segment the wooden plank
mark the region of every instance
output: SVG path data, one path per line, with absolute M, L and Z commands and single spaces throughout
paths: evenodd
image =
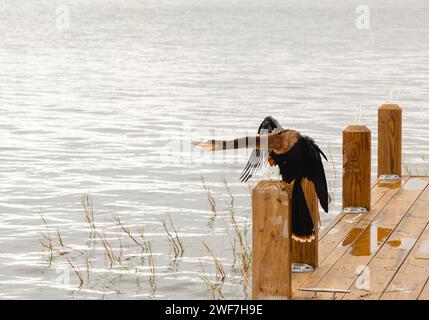
M 322 262 L 332 250 L 340 244 L 344 237 L 339 237 L 342 235 L 338 234 L 337 230 L 343 230 L 343 224 L 336 225 L 344 218 L 346 229 L 350 231 L 363 217 L 363 215 L 354 216 L 354 220 L 350 222 L 350 218 L 354 215 L 340 213 L 323 231 L 319 233 L 319 240 L 318 261 Z M 374 207 L 386 194 L 390 199 L 399 189 L 400 185 L 405 183 L 409 177 L 405 176 L 400 181 L 399 186 L 391 187 L 393 186 L 385 187 L 380 187 L 378 179 L 373 185 L 372 188 L 371 206 Z M 311 273 L 292 273 L 292 285 L 293 295 L 301 287 L 306 280 L 310 277 Z M 336 230 L 330 232 L 329 236 L 332 240 L 328 242 L 329 247 L 325 247 L 325 241 L 320 241 L 336 226 Z M 337 238 L 336 242 L 334 238 Z
M 395 174 L 401 176 L 402 164 L 402 110 L 397 104 L 383 104 L 378 111 L 378 177 L 385 174 L 388 175 Z
M 393 187 L 398 188 L 400 187 L 400 184 L 395 186 L 390 185 L 388 186 L 383 186 L 379 184 L 379 180 L 378 180 L 373 183 L 372 188 L 371 203 L 371 207 L 375 205 L 387 192 L 387 191 Z M 319 230 L 319 239 L 321 239 L 347 214 L 341 212 L 325 227 L 321 228 L 321 230 Z M 407 178 L 409 177 L 404 177 Z
M 427 279 L 426 281 L 423 289 L 418 297 L 418 300 L 429 300 L 429 282 Z
M 290 200 L 291 196 L 291 190 L 290 185 L 281 182 L 271 181 L 262 181 L 253 189 L 252 196 L 253 239 L 252 262 L 253 267 L 252 278 L 252 293 L 253 299 L 285 299 L 291 297 L 291 256 L 290 252 L 291 248 L 291 204 Z
M 350 289 L 351 293 L 344 296 L 345 299 L 379 299 L 413 248 L 421 234 L 422 234 L 429 222 L 429 188 L 426 188 L 405 216 L 390 235 L 386 241 L 366 267 L 367 268 L 361 277 L 360 276 Z M 385 230 L 378 228 L 377 233 L 390 232 L 390 230 Z M 425 281 L 427 277 L 423 277 L 419 281 Z M 410 277 L 415 278 L 418 276 L 414 274 Z
M 319 241 L 326 235 L 328 231 L 332 229 L 340 220 L 345 219 L 347 220 L 347 226 L 352 227 L 355 222 L 357 224 L 362 217 L 355 217 L 355 221 L 352 223 L 349 221 L 350 215 L 345 215 L 340 212 L 334 219 L 323 231 L 319 232 Z M 375 181 L 372 186 L 373 197 L 371 197 L 372 201 L 372 206 L 375 206 L 379 200 L 387 194 L 389 190 L 393 190 L 391 186 L 387 187 L 380 187 L 378 183 L 380 181 Z M 311 273 L 293 273 L 292 278 L 292 284 L 293 292 L 300 288 L 303 282 L 309 277 Z M 326 258 L 328 250 L 322 250 L 322 254 L 319 253 L 319 248 L 321 247 L 319 242 L 317 253 L 317 266 L 319 261 L 323 260 Z M 408 177 L 404 176 L 401 180 L 403 184 L 407 181 Z M 341 238 L 339 241 L 332 248 L 336 245 L 341 242 Z M 394 190 L 395 193 L 398 189 Z
M 358 125 L 352 125 L 343 130 L 343 193 L 343 208 L 350 207 L 363 207 L 370 211 L 371 203 L 371 132 L 366 126 Z
M 319 268 L 310 274 L 293 274 L 292 282 L 293 294 L 293 299 L 299 299 L 310 298 L 312 295 L 296 291 L 301 287 L 316 287 L 319 282 L 323 277 L 332 267 L 337 261 L 348 249 L 352 245 L 354 240 L 360 235 L 371 222 L 381 211 L 400 189 L 398 188 L 383 188 L 385 192 L 377 193 L 378 188 L 373 189 L 380 197 L 378 201 L 376 196 L 373 198 L 375 203 L 372 209 L 365 215 L 345 215 L 337 224 L 332 231 L 319 241 Z M 401 181 L 403 185 L 408 181 L 408 177 L 403 177 Z
M 372 220 L 378 213 L 394 196 L 401 188 L 393 188 L 391 189 L 387 189 L 380 197 L 379 201 L 374 201 L 377 210 L 372 210 L 365 214 L 346 214 L 327 234 L 319 243 L 320 261 L 324 260 L 329 254 L 333 250 L 340 244 L 344 246 L 343 242 L 346 238 L 353 230 L 363 220 L 367 223 L 371 222 Z M 405 178 L 401 180 L 404 185 L 409 178 Z
M 318 228 L 320 219 L 319 214 L 319 203 L 315 189 L 315 188 L 312 182 L 304 178 L 302 185 L 304 193 L 311 215 L 315 228 L 315 238 L 313 241 L 304 243 L 292 239 L 291 250 L 292 262 L 309 264 L 315 268 L 318 266 L 318 247 L 319 249 L 318 240 L 319 232 Z
M 338 222 L 344 218 L 348 219 L 351 216 L 345 214 L 341 211 L 328 225 L 328 226 L 320 230 L 318 234 L 319 236 L 319 242 L 317 256 L 317 260 L 318 262 L 325 259 L 326 255 L 322 253 L 322 254 L 319 253 L 320 243 L 320 239 L 322 239 Z M 372 188 L 371 206 L 374 206 L 382 197 L 386 195 L 388 191 L 392 189 L 392 186 L 384 187 L 379 186 L 379 182 L 378 180 L 373 183 Z M 292 284 L 293 292 L 295 292 L 310 275 L 312 273 L 294 273 L 292 276 Z M 409 178 L 405 175 L 400 182 L 398 186 L 394 186 L 395 188 L 399 188 L 400 184 L 405 182 Z
M 409 255 L 383 293 L 381 297 L 382 300 L 401 300 L 416 300 L 422 291 L 429 276 L 429 228 L 427 225 L 424 231 L 418 240 L 412 251 Z
M 340 213 L 334 221 L 326 228 L 321 236 L 319 235 L 319 262 L 323 261 L 331 251 L 340 244 L 344 237 L 344 231 L 342 237 L 338 230 L 345 229 L 346 233 L 350 231 L 363 217 L 363 215 L 351 215 Z M 373 208 L 383 197 L 387 195 L 389 200 L 400 188 L 384 187 L 378 187 L 378 180 L 373 185 L 372 189 L 373 195 L 371 198 Z M 302 287 L 303 283 L 310 277 L 311 273 L 294 273 L 292 276 L 292 283 L 293 293 L 296 293 L 299 288 Z M 326 246 L 326 239 L 322 241 L 322 240 L 329 232 L 330 242 L 329 240 Z M 400 181 L 402 184 L 406 182 L 409 177 L 404 176 Z M 345 220 L 341 224 L 337 225 L 341 220 Z M 353 217 L 353 221 L 349 221 L 351 217 Z M 335 230 L 332 229 L 336 226 Z
M 310 285 L 304 284 L 308 287 L 317 287 L 341 289 L 349 289 L 356 279 L 358 275 L 357 271 L 363 266 L 367 265 L 375 255 L 390 233 L 402 219 L 428 184 L 428 179 L 410 178 L 404 185 L 379 213 L 376 214 L 376 219 L 372 220 L 375 216 L 368 214 L 362 219 L 358 226 L 349 233 L 346 243 L 351 245 L 347 250 L 335 263 L 321 279 Z M 330 298 L 321 294 L 319 298 Z
M 371 223 L 357 239 L 345 255 L 339 260 L 328 274 L 321 280 L 321 285 L 335 286 L 350 288 L 357 278 L 361 278 L 359 274 L 375 256 L 390 234 L 400 222 L 418 198 L 427 185 L 429 179 L 410 178 L 402 188 L 386 206 L 377 219 Z M 332 275 L 336 274 L 335 279 Z M 343 298 L 340 294 L 339 299 Z

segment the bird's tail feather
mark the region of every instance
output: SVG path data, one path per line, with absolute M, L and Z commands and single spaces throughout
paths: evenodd
M 306 200 L 302 187 L 301 183 L 301 179 L 297 179 L 294 184 L 292 194 L 292 239 L 302 242 L 310 242 L 314 239 L 315 235 L 315 230 L 314 225 Z

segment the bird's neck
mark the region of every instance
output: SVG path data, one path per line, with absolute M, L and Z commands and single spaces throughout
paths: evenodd
M 298 140 L 300 136 L 299 132 L 294 130 L 286 129 L 281 129 L 283 130 L 278 130 L 269 134 L 261 135 L 250 137 L 249 136 L 227 141 L 228 140 L 211 140 L 209 143 L 209 147 L 213 150 L 222 150 L 245 149 L 249 148 L 256 149 L 260 149 L 271 150 L 278 154 L 282 154 L 288 152 L 295 144 Z

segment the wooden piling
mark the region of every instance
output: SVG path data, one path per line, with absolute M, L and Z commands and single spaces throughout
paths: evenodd
M 315 239 L 310 242 L 303 243 L 292 239 L 291 247 L 292 263 L 303 263 L 311 265 L 314 269 L 318 267 L 318 230 L 320 217 L 319 216 L 319 209 L 318 200 L 314 185 L 310 180 L 304 179 L 302 183 L 303 190 L 305 195 L 306 201 L 309 208 L 314 225 L 315 229 Z
M 253 189 L 252 196 L 253 239 L 252 262 L 253 271 L 252 276 L 252 299 L 286 299 L 291 298 L 292 291 L 291 280 L 291 186 L 281 181 L 262 181 Z
M 378 111 L 378 178 L 382 175 L 396 175 L 401 176 L 402 170 L 402 111 L 401 107 L 395 104 L 383 104 Z
M 343 130 L 343 209 L 351 207 L 361 207 L 365 208 L 369 211 L 371 207 L 371 132 L 366 126 L 360 125 L 352 125 Z

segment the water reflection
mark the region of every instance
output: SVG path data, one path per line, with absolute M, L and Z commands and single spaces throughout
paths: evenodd
M 371 224 L 370 226 L 364 229 L 360 228 L 354 228 L 351 230 L 343 241 L 342 245 L 345 246 L 352 245 L 351 254 L 355 256 L 368 256 L 372 255 L 391 233 L 392 229 L 387 228 L 379 227 L 375 224 Z M 392 246 L 399 246 L 400 243 L 394 241 L 389 244 Z

